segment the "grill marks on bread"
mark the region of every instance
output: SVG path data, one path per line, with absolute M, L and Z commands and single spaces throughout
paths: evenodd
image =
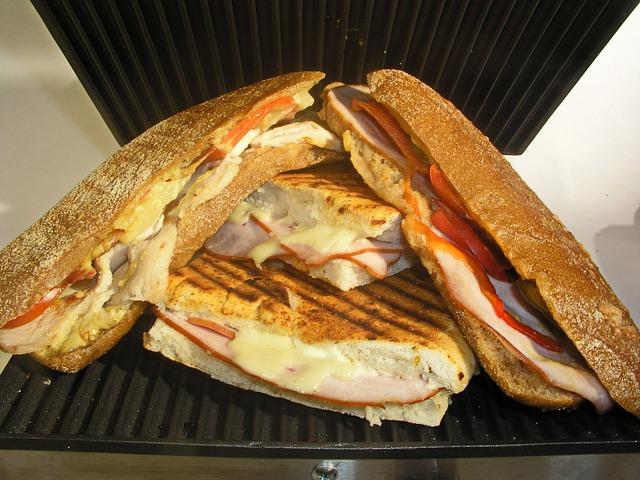
M 204 306 L 213 314 L 247 318 L 272 325 L 284 332 L 298 336 L 301 340 L 309 343 L 356 340 L 387 340 L 395 342 L 409 342 L 433 347 L 439 343 L 442 349 L 457 348 L 466 349 L 460 333 L 445 310 L 431 282 L 424 272 L 411 269 L 389 278 L 347 292 L 343 292 L 319 280 L 314 279 L 281 262 L 268 262 L 260 271 L 251 262 L 231 262 L 204 253 L 171 277 L 167 307 L 177 310 L 196 311 Z

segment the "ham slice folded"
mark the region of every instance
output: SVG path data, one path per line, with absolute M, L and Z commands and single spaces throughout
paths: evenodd
M 277 242 L 267 258 L 295 257 L 311 268 L 321 266 L 334 259 L 338 258 L 351 261 L 364 269 L 373 276 L 380 279 L 385 278 L 389 267 L 400 258 L 406 247 L 400 243 L 388 242 L 383 242 L 373 239 L 359 239 L 331 251 L 320 252 L 311 246 L 295 242 L 295 235 L 291 240 L 286 237 L 293 232 L 293 227 L 277 220 L 256 219 L 250 215 L 245 222 L 239 223 L 228 221 L 210 238 L 205 243 L 205 249 L 213 254 L 229 258 L 248 259 L 256 246 L 268 242 Z

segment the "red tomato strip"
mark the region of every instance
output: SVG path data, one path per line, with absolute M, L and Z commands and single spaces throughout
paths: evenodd
M 499 280 L 507 281 L 508 277 L 505 273 L 504 262 L 486 245 L 473 228 L 455 214 L 446 208 L 436 207 L 431 216 L 432 224 L 457 244 L 475 256 L 488 273 Z
M 37 318 L 44 313 L 53 301 L 61 294 L 64 289 L 63 287 L 55 287 L 47 293 L 34 305 L 23 314 L 7 322 L 2 328 L 5 329 L 10 329 L 20 327 L 29 323 Z
M 296 105 L 295 102 L 291 96 L 283 96 L 264 104 L 260 107 L 251 111 L 233 128 L 222 138 L 222 142 L 234 145 L 250 130 L 256 126 L 269 112 L 277 108 L 292 107 Z
M 453 188 L 438 166 L 432 164 L 429 169 L 429 177 L 433 190 L 439 199 L 443 203 L 452 210 L 463 218 L 467 217 L 467 212 L 458 194 Z
M 235 339 L 235 331 L 232 329 L 219 324 L 207 319 L 196 317 L 188 317 L 187 322 L 194 325 L 208 329 L 227 338 L 231 339 Z
M 53 302 L 64 290 L 68 286 L 82 280 L 93 278 L 96 274 L 96 270 L 88 270 L 78 269 L 73 272 L 58 286 L 52 289 L 47 293 L 22 315 L 18 316 L 6 323 L 2 328 L 11 329 L 23 326 L 29 323 L 37 318 L 45 312 Z
M 466 210 L 455 191 L 437 166 L 432 165 L 427 172 L 425 164 L 416 153 L 407 135 L 393 117 L 379 103 L 356 100 L 351 103 L 354 111 L 365 110 L 389 136 L 409 162 L 408 172 L 404 172 L 405 180 L 403 188 L 405 200 L 415 216 L 408 216 L 410 228 L 422 232 L 436 248 L 444 248 L 458 258 L 464 260 L 473 272 L 483 292 L 492 304 L 497 315 L 513 328 L 529 337 L 540 345 L 549 350 L 559 352 L 563 349 L 554 339 L 539 332 L 516 320 L 505 310 L 503 302 L 499 298 L 484 269 L 497 279 L 507 280 L 504 270 L 510 267 L 505 259 L 500 258 L 487 246 L 473 229 L 456 215 L 441 208 L 435 210 L 431 216 L 431 220 L 435 226 L 461 246 L 467 248 L 475 257 L 465 253 L 437 235 L 417 218 L 423 218 L 416 198 L 410 182 L 416 172 L 428 175 L 435 193 L 441 201 L 455 212 L 466 218 Z
M 456 258 L 464 262 L 471 270 L 479 284 L 480 288 L 483 293 L 491 303 L 497 316 L 511 327 L 530 338 L 541 346 L 551 351 L 558 352 L 564 351 L 555 339 L 539 332 L 520 322 L 507 312 L 503 303 L 497 295 L 495 289 L 486 274 L 484 269 L 474 257 L 461 250 L 451 243 L 436 234 L 427 226 L 415 219 L 415 217 L 408 217 L 409 227 L 415 231 L 422 233 L 428 240 L 429 247 L 438 250 L 444 250 Z

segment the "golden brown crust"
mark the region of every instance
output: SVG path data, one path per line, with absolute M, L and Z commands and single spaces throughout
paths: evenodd
M 550 385 L 541 375 L 502 344 L 493 330 L 460 305 L 456 301 L 447 288 L 442 270 L 426 246 L 423 235 L 418 235 L 406 226 L 403 220 L 403 230 L 407 240 L 426 268 L 449 310 L 456 320 L 465 338 L 477 356 L 483 368 L 507 395 L 522 403 L 546 409 L 563 409 L 576 407 L 583 399 L 577 395 Z
M 391 277 L 345 292 L 323 282 L 312 278 L 290 266 L 280 262 L 266 262 L 260 270 L 250 261 L 229 261 L 205 253 L 194 259 L 185 267 L 172 274 L 167 292 L 167 307 L 176 311 L 197 312 L 204 308 L 212 314 L 248 319 L 268 325 L 270 329 L 288 335 L 294 335 L 304 342 L 313 344 L 328 341 L 385 340 L 398 343 L 406 342 L 442 350 L 456 357 L 472 358 L 472 354 L 454 322 L 446 312 L 441 299 L 428 276 L 419 268 L 409 269 Z
M 632 413 L 640 416 L 640 333 L 631 319 L 628 311 L 615 295 L 585 250 L 525 183 L 487 138 L 449 102 L 415 78 L 403 72 L 392 70 L 382 70 L 369 74 L 368 81 L 373 97 L 388 108 L 412 137 L 413 141 L 441 168 L 479 226 L 498 244 L 521 277 L 535 282 L 555 320 L 568 336 L 617 402 Z
M 155 125 L 115 153 L 61 200 L 40 219 L 0 252 L 0 326 L 24 312 L 48 291 L 57 285 L 78 266 L 85 256 L 111 232 L 113 222 L 129 203 L 166 171 L 194 158 L 207 146 L 207 139 L 217 132 L 226 130 L 253 107 L 276 96 L 295 93 L 307 89 L 325 76 L 320 72 L 299 72 L 272 78 L 197 105 Z
M 300 169 L 322 162 L 333 162 L 347 159 L 344 154 L 302 143 L 272 147 L 262 147 L 249 149 L 242 155 L 243 161 L 237 175 L 223 191 L 213 199 L 187 212 L 178 223 L 178 236 L 171 267 L 172 271 L 186 264 L 195 252 L 225 221 L 242 200 L 262 185 L 272 179 L 281 172 Z
M 114 327 L 106 331 L 94 342 L 84 347 L 75 349 L 68 352 L 60 352 L 52 353 L 45 350 L 38 351 L 31 354 L 38 362 L 54 370 L 66 373 L 71 373 L 79 371 L 107 352 L 132 328 L 136 321 L 144 311 L 146 304 L 142 302 L 134 302 Z

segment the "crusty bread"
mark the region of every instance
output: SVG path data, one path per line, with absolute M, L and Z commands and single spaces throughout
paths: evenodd
M 403 378 L 417 378 L 428 372 L 446 389 L 457 393 L 465 387 L 475 369 L 475 360 L 455 323 L 447 313 L 429 278 L 420 267 L 403 271 L 393 276 L 347 292 L 343 292 L 324 282 L 316 280 L 286 264 L 279 262 L 266 262 L 260 270 L 250 261 L 230 261 L 203 254 L 191 261 L 187 266 L 171 275 L 165 303 L 170 310 L 213 319 L 235 328 L 253 328 L 294 337 L 308 344 L 336 343 L 337 348 L 346 356 L 376 367 L 379 372 L 389 375 L 401 374 Z
M 272 78 L 205 102 L 175 115 L 151 128 L 122 148 L 94 171 L 41 218 L 0 252 L 0 326 L 24 312 L 47 292 L 65 279 L 93 249 L 111 233 L 113 222 L 124 209 L 167 171 L 192 160 L 209 145 L 209 139 L 226 131 L 252 108 L 277 96 L 296 93 L 308 89 L 325 75 L 320 72 L 299 72 Z
M 415 78 L 401 71 L 383 70 L 369 74 L 368 81 L 372 96 L 386 107 L 410 135 L 415 144 L 442 170 L 463 201 L 474 220 L 497 244 L 522 278 L 535 282 L 554 319 L 597 375 L 617 403 L 636 415 L 640 415 L 640 334 L 625 306 L 618 299 L 586 251 L 548 209 L 485 136 L 449 102 Z
M 448 406 L 449 394 L 442 391 L 428 400 L 408 405 L 389 404 L 382 407 L 362 407 L 338 405 L 320 399 L 279 388 L 271 384 L 260 381 L 238 369 L 208 354 L 201 348 L 158 319 L 148 333 L 144 334 L 144 345 L 147 349 L 158 352 L 170 359 L 209 374 L 212 378 L 242 389 L 266 394 L 273 397 L 282 398 L 311 407 L 344 413 L 367 419 L 372 424 L 380 425 L 381 420 L 396 420 L 432 426 L 438 426 Z
M 114 327 L 101 333 L 97 339 L 88 345 L 68 351 L 52 351 L 48 349 L 44 349 L 31 354 L 38 362 L 54 370 L 66 373 L 77 372 L 94 361 L 112 348 L 133 326 L 145 309 L 145 304 L 142 302 L 134 302 L 123 313 L 122 317 Z
M 333 162 L 345 160 L 344 154 L 320 148 L 304 143 L 271 147 L 263 147 L 251 148 L 244 152 L 241 168 L 229 185 L 214 198 L 185 213 L 178 223 L 178 237 L 171 265 L 172 271 L 185 265 L 199 247 L 212 235 L 216 232 L 242 200 L 259 187 L 281 172 L 300 169 L 322 162 Z
M 355 407 L 336 404 L 280 388 L 246 374 L 241 370 L 214 357 L 161 320 L 157 321 L 144 339 L 145 348 L 157 351 L 170 358 L 208 373 L 214 378 L 238 387 L 288 399 L 306 405 L 366 417 L 372 424 L 384 419 L 399 420 L 428 425 L 438 425 L 448 405 L 449 394 L 465 389 L 476 367 L 475 359 L 454 322 L 444 311 L 444 307 L 428 276 L 417 267 L 346 293 L 310 277 L 279 261 L 265 263 L 260 270 L 250 262 L 227 261 L 203 253 L 171 276 L 166 301 L 167 309 L 187 315 L 210 319 L 237 330 L 252 329 L 288 336 L 310 345 L 334 347 L 345 357 L 381 375 L 409 379 L 422 379 L 443 390 L 430 399 L 411 405 L 388 404 L 383 407 Z
M 357 230 L 361 236 L 396 242 L 403 241 L 400 229 L 401 214 L 394 208 L 384 202 L 365 184 L 349 162 L 344 162 L 314 167 L 298 172 L 290 172 L 279 175 L 263 188 L 251 195 L 251 203 L 268 206 L 274 204 L 279 205 L 294 221 L 303 225 L 326 224 Z

